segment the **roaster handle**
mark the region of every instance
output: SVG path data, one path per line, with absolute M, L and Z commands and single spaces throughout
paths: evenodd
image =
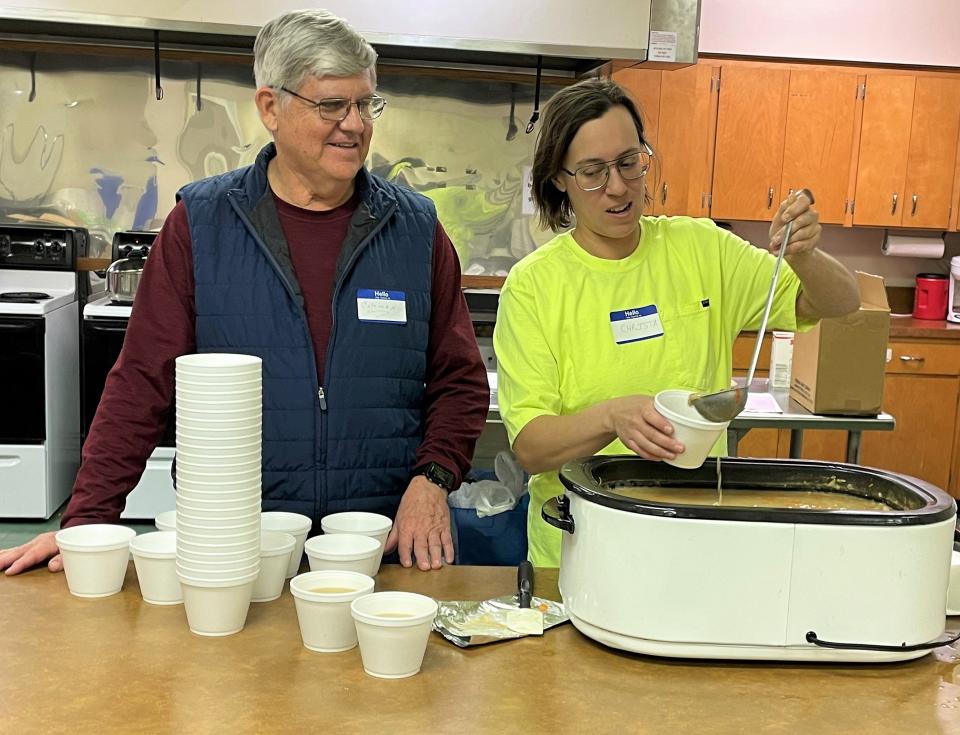
M 897 653 L 925 650 L 929 650 L 951 644 L 960 640 L 960 633 L 946 632 L 948 638 L 916 644 L 909 644 L 905 642 L 900 645 L 894 645 L 827 641 L 822 639 L 813 631 L 809 631 L 805 637 L 806 641 L 820 647 L 832 649 L 847 650 L 858 650 Z
M 549 498 L 543 505 L 541 511 L 542 518 L 550 525 L 561 530 L 573 534 L 575 529 L 575 524 L 572 516 L 569 511 L 569 500 L 566 495 Z

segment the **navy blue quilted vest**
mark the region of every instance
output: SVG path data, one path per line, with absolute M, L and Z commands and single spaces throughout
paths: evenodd
M 264 148 L 252 166 L 188 185 L 177 194 L 186 205 L 191 231 L 195 281 L 197 352 L 227 352 L 257 355 L 263 359 L 263 510 L 289 510 L 313 517 L 315 526 L 324 514 L 346 510 L 365 510 L 393 516 L 411 475 L 423 431 L 422 407 L 431 303 L 432 251 L 437 217 L 430 200 L 361 171 L 356 179 L 360 198 L 338 260 L 333 297 L 333 325 L 325 365 L 325 385 L 319 386 L 313 347 L 301 295 L 266 177 L 267 163 L 276 153 L 272 143 Z M 406 320 L 405 324 L 359 321 L 357 291 L 368 289 L 399 291 L 405 294 Z

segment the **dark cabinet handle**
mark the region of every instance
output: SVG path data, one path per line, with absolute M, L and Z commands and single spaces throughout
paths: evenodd
M 893 193 L 892 200 L 892 204 L 891 215 L 894 215 L 896 213 L 898 202 L 898 193 Z
M 916 216 L 918 205 L 918 199 L 920 198 L 915 193 L 912 197 L 912 207 L 911 216 Z
M 774 188 L 770 187 L 768 191 L 768 196 L 767 209 L 771 209 L 773 201 L 774 195 Z
M 661 200 L 661 204 L 664 205 L 666 204 L 668 193 L 668 185 L 666 182 L 662 185 Z

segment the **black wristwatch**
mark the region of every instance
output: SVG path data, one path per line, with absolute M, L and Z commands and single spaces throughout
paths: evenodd
M 455 477 L 454 473 L 436 462 L 430 462 L 429 464 L 419 467 L 414 470 L 414 476 L 422 475 L 431 482 L 449 492 L 454 490 Z

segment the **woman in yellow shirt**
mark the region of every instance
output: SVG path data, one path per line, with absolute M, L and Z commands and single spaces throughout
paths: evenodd
M 703 218 L 641 216 L 646 199 L 645 180 L 653 158 L 636 105 L 615 82 L 589 79 L 558 92 L 545 108 L 533 166 L 533 191 L 543 225 L 562 233 L 513 266 L 501 292 L 494 342 L 498 360 L 500 408 L 514 452 L 531 477 L 528 528 L 531 561 L 540 566 L 559 566 L 560 533 L 540 519 L 541 503 L 562 492 L 556 470 L 568 460 L 598 453 L 633 453 L 655 460 L 674 457 L 684 449 L 672 436 L 673 426 L 655 410 L 652 397 L 662 389 L 719 390 L 730 385 L 732 345 L 740 331 L 758 326 L 785 222 L 795 221 L 769 322 L 777 329 L 803 329 L 821 318 L 844 315 L 859 307 L 856 283 L 846 268 L 817 248 L 822 228 L 807 196 L 792 195 L 781 204 L 771 225 L 769 249 L 760 250 Z M 724 451 L 720 441 L 713 453 Z

